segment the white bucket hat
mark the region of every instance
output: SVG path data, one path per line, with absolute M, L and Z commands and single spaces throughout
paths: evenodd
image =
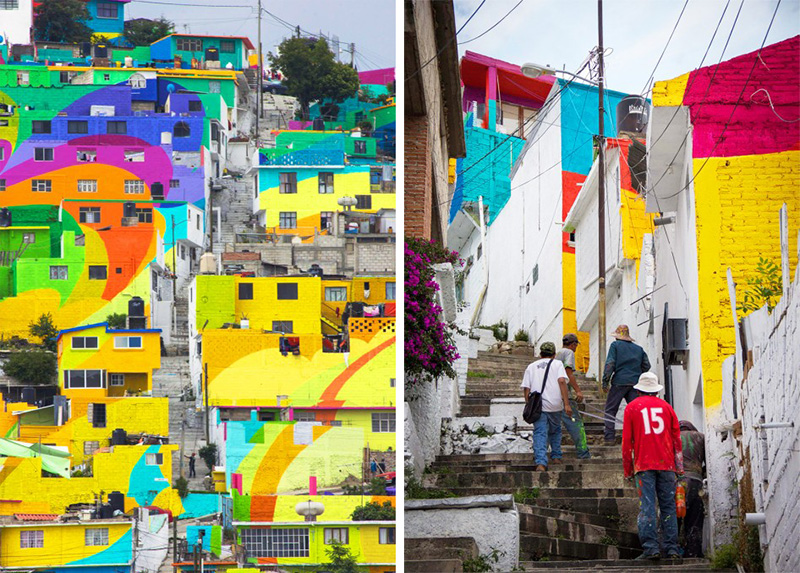
M 634 387 L 634 389 L 647 393 L 655 393 L 659 392 L 663 389 L 662 385 L 658 383 L 658 379 L 657 375 L 651 372 L 646 372 L 640 375 L 638 382 Z

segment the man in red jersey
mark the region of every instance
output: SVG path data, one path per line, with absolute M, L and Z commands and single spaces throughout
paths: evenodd
M 658 518 L 656 504 L 660 510 L 660 523 L 663 536 L 663 550 L 670 559 L 680 559 L 675 498 L 676 474 L 684 474 L 679 421 L 672 407 L 657 395 L 663 388 L 655 374 L 645 371 L 634 388 L 640 395 L 625 408 L 622 443 L 622 451 L 625 479 L 635 478 L 640 498 L 640 510 L 638 518 L 639 537 L 644 550 L 639 559 L 658 559 L 662 556 L 658 538 Z

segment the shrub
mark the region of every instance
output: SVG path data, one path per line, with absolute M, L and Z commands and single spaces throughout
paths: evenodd
M 106 317 L 106 321 L 109 329 L 121 330 L 126 328 L 127 316 L 123 313 L 113 313 L 115 314 L 110 314 Z
M 54 323 L 50 313 L 40 315 L 36 322 L 29 323 L 29 332 L 32 336 L 40 338 L 44 347 L 49 350 L 55 352 L 56 350 L 56 337 L 59 331 Z
M 189 489 L 188 488 L 189 484 L 187 479 L 183 477 L 179 477 L 175 482 L 174 488 L 176 489 L 180 498 L 183 499 L 187 497 L 189 493 Z
M 35 351 L 13 353 L 3 366 L 3 371 L 9 376 L 13 377 L 23 384 L 34 385 L 45 385 L 54 383 L 57 375 L 57 367 L 56 356 L 49 352 L 39 350 Z
M 747 278 L 748 289 L 744 292 L 742 300 L 738 308 L 742 313 L 749 313 L 758 309 L 766 304 L 770 314 L 775 307 L 778 300 L 782 295 L 783 284 L 781 270 L 775 263 L 768 259 L 760 257 L 754 275 Z
M 523 342 L 527 342 L 529 341 L 529 337 L 527 332 L 522 329 L 520 329 L 515 333 L 514 338 L 515 341 Z
M 507 340 L 508 336 L 508 322 L 502 320 L 489 327 L 493 332 L 495 339 L 502 342 Z
M 216 463 L 217 457 L 217 447 L 215 443 L 210 443 L 205 446 L 199 449 L 198 453 L 200 458 L 204 460 L 210 472 Z
M 369 502 L 365 505 L 356 507 L 351 516 L 352 521 L 391 521 L 396 519 L 396 510 L 390 501 L 385 501 L 382 505 L 376 502 Z
M 455 326 L 444 322 L 441 317 L 442 309 L 437 302 L 437 293 L 439 287 L 435 280 L 432 265 L 442 263 L 450 263 L 458 267 L 462 263 L 457 254 L 434 243 L 406 237 L 404 252 L 405 272 L 405 321 L 405 368 L 407 384 L 411 388 L 415 383 L 433 380 L 443 376 L 456 377 L 453 364 L 459 356 L 454 342 L 453 333 Z
M 736 565 L 738 554 L 737 550 L 734 544 L 726 544 L 717 548 L 711 558 L 711 567 L 714 569 L 736 569 Z
M 350 548 L 343 544 L 337 541 L 330 541 L 330 547 L 326 548 L 326 553 L 330 562 L 323 565 L 323 570 L 330 573 L 359 573 L 358 560 L 351 552 Z
M 387 483 L 385 478 L 379 477 L 375 477 L 371 479 L 369 487 L 369 493 L 372 495 L 386 495 L 386 487 Z

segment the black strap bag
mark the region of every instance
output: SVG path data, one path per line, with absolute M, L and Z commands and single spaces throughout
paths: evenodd
M 541 392 L 535 391 L 530 392 L 523 411 L 523 419 L 528 423 L 533 424 L 541 417 L 542 409 L 542 394 L 545 389 L 549 372 L 553 359 L 551 359 L 548 363 L 546 368 Z

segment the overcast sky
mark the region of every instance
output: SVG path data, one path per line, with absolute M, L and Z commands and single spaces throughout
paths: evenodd
M 459 54 L 469 50 L 517 64 L 532 62 L 574 72 L 580 67 L 591 49 L 597 45 L 597 2 L 593 0 L 526 0 L 497 27 L 472 43 L 467 41 L 484 32 L 504 16 L 520 0 L 488 0 L 459 35 Z M 607 88 L 627 93 L 641 93 L 646 86 L 685 3 L 677 0 L 604 0 L 604 46 L 614 50 L 606 59 Z M 655 81 L 670 79 L 698 68 L 728 0 L 690 0 L 664 56 L 655 73 Z M 725 60 L 759 49 L 778 0 L 746 0 L 725 54 Z M 800 0 L 782 0 L 766 45 L 797 35 L 800 31 Z M 722 23 L 703 66 L 717 64 L 742 1 L 730 0 Z M 459 29 L 478 6 L 481 0 L 454 0 L 457 24 Z
M 262 0 L 262 7 L 291 25 L 299 25 L 308 32 L 338 35 L 341 42 L 356 44 L 356 63 L 359 71 L 395 66 L 395 0 Z M 142 17 L 153 18 L 163 16 L 176 23 L 176 31 L 199 34 L 248 36 L 257 46 L 257 0 L 133 0 L 126 8 L 127 19 Z M 291 34 L 286 26 L 264 13 L 262 28 L 263 52 L 273 51 L 283 38 Z M 342 61 L 349 61 L 349 52 L 341 54 Z M 188 4 L 201 4 L 204 6 L 185 6 Z

